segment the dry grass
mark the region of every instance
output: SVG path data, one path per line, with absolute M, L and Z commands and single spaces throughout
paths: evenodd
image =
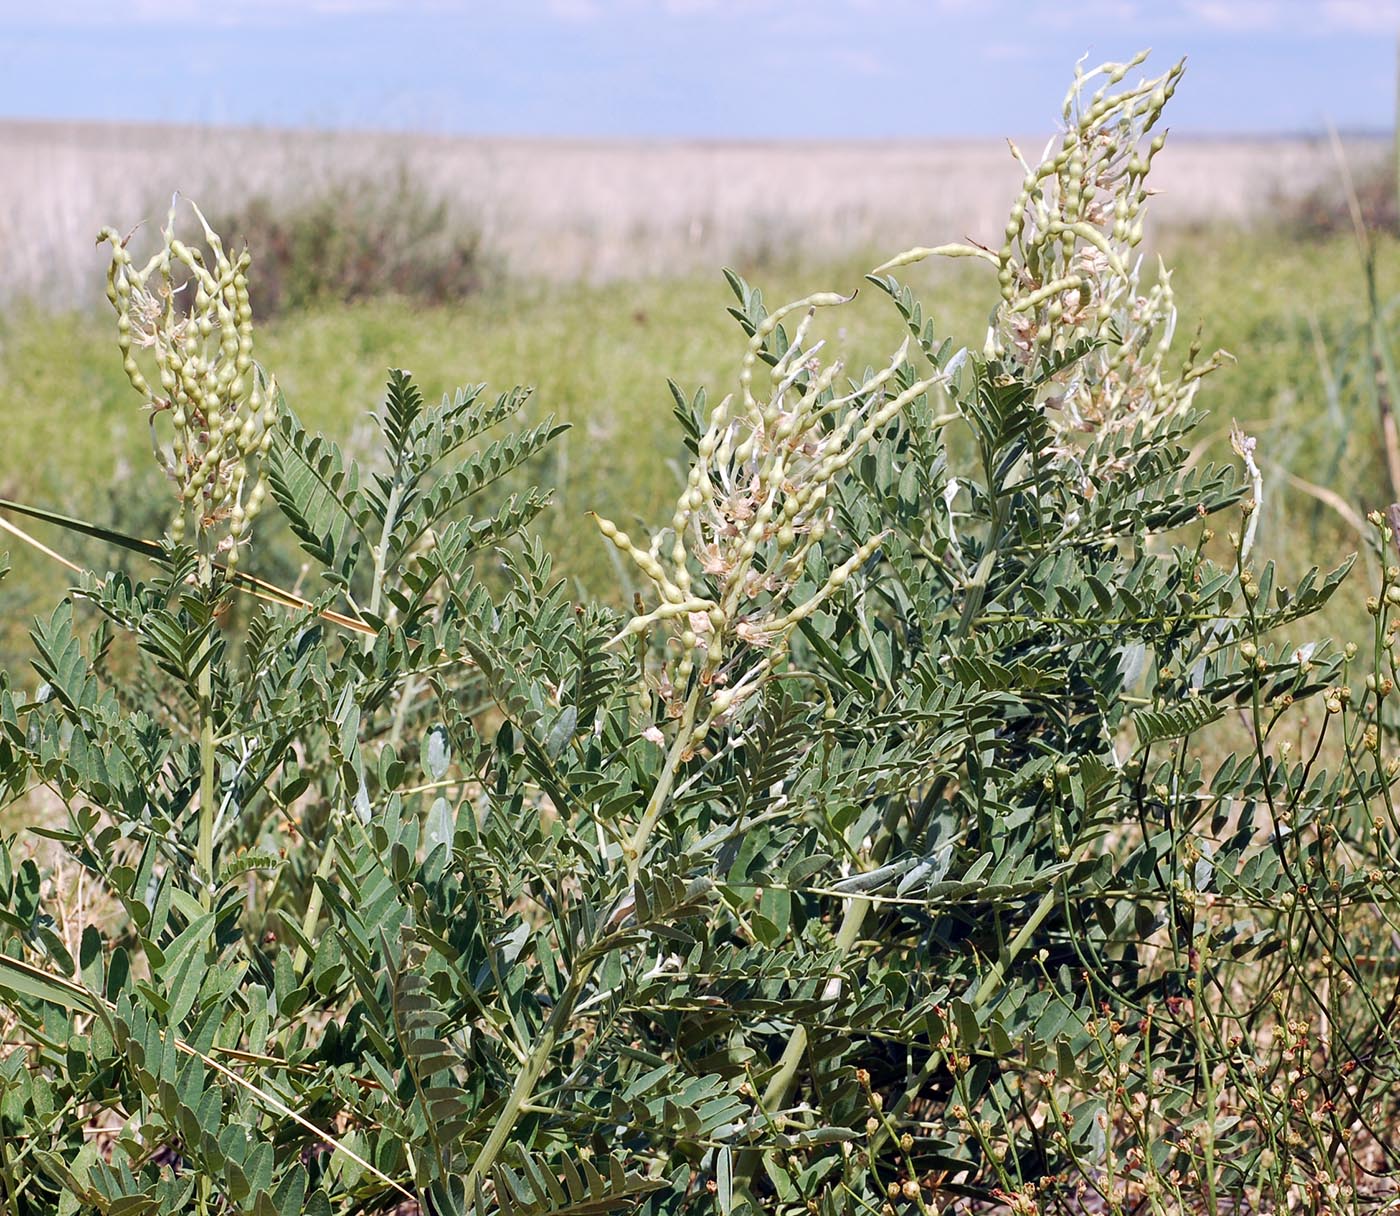
M 726 262 L 751 265 L 798 255 L 810 259 L 970 236 L 995 242 L 1020 173 L 1003 143 L 987 140 L 858 143 L 574 142 L 51 122 L 0 122 L 0 251 L 0 302 L 24 296 L 60 308 L 94 297 L 103 261 L 90 248 L 99 226 L 163 216 L 166 192 L 176 189 L 227 209 L 258 193 L 292 201 L 343 182 L 381 174 L 389 184 L 401 167 L 423 186 L 448 198 L 482 231 L 485 248 L 519 275 L 560 280 L 664 277 Z M 1259 221 L 1278 200 L 1329 187 L 1336 163 L 1324 139 L 1194 141 L 1178 137 L 1155 167 L 1154 224 L 1197 225 Z M 1349 149 L 1357 164 L 1383 156 L 1387 141 L 1360 139 Z M 1040 139 L 1025 140 L 1027 155 L 1039 152 Z

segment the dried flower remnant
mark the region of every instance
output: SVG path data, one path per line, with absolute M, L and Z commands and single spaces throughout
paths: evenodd
M 1247 503 L 1248 524 L 1239 550 L 1239 558 L 1241 562 L 1247 559 L 1252 549 L 1260 513 L 1259 508 L 1263 501 L 1263 482 L 1262 473 L 1255 456 L 1257 439 L 1244 433 L 1237 422 L 1232 421 L 1230 435 L 1232 449 L 1243 463 L 1251 482 L 1252 496 Z
M 182 540 L 189 514 L 194 517 L 200 554 L 207 562 L 219 553 L 230 571 L 237 567 L 239 551 L 265 498 L 265 481 L 258 458 L 267 454 L 276 417 L 277 385 L 253 361 L 253 331 L 247 281 L 250 256 L 246 249 L 231 259 L 197 207 L 190 203 L 212 258 L 212 266 L 201 249 L 187 244 L 176 233 L 177 199 L 172 201 L 159 250 L 139 269 L 126 248 L 128 239 L 107 227 L 97 239 L 112 246 L 107 295 L 118 316 L 118 341 L 129 382 L 146 400 L 156 458 L 179 492 L 179 504 L 170 529 L 171 539 Z M 168 413 L 173 432 L 167 447 L 156 433 L 156 416 Z M 142 368 L 137 351 L 150 351 L 157 373 L 154 385 Z
M 831 487 L 875 435 L 911 403 L 944 381 L 943 373 L 915 381 L 907 370 L 907 341 L 884 367 L 855 384 L 838 385 L 843 363 L 823 364 L 818 357 L 823 342 L 807 343 L 818 309 L 843 305 L 850 297 L 821 292 L 773 311 L 756 326 L 741 364 L 738 393 L 726 397 L 713 409 L 669 528 L 642 549 L 610 520 L 598 519 L 602 534 L 637 566 L 656 591 L 658 606 L 631 619 L 618 640 L 666 625 L 674 655 L 661 685 L 669 713 L 699 730 L 735 711 L 767 682 L 785 657 L 791 632 L 828 599 L 879 549 L 882 534 L 866 540 L 798 604 L 791 603 L 814 548 L 820 546 L 831 522 Z M 756 385 L 766 346 L 785 318 L 802 313 L 790 343 L 768 370 L 767 387 Z M 940 426 L 959 417 L 952 412 L 933 421 Z

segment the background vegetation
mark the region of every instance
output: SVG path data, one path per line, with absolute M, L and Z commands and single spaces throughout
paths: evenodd
M 653 519 L 675 493 L 682 454 L 671 421 L 667 375 L 688 390 L 721 382 L 728 351 L 727 285 L 716 271 L 600 284 L 507 278 L 469 226 L 459 236 L 379 246 L 388 266 L 409 270 L 443 239 L 471 249 L 448 300 L 442 278 L 430 275 L 408 301 L 394 294 L 389 271 L 376 271 L 373 292 L 342 266 L 340 249 L 361 239 L 353 228 L 340 233 L 324 262 L 302 267 L 272 256 L 278 299 L 306 301 L 263 326 L 262 348 L 309 424 L 366 442 L 364 421 L 379 397 L 375 367 L 395 360 L 413 369 L 427 391 L 446 390 L 468 372 L 494 385 L 520 367 L 535 368 L 532 411 L 551 412 L 573 425 L 546 459 L 558 506 L 541 523 L 567 574 L 590 594 L 627 599 L 626 574 L 596 542 L 586 511 Z M 1216 377 L 1200 454 L 1226 452 L 1231 419 L 1260 437 L 1261 460 L 1270 474 L 1261 527 L 1264 540 L 1289 540 L 1300 562 L 1333 560 L 1357 548 L 1357 521 L 1366 509 L 1389 502 L 1368 341 L 1368 293 L 1340 182 L 1333 184 L 1326 224 L 1316 219 L 1322 193 L 1291 201 L 1252 226 L 1160 231 L 1155 239 L 1205 346 L 1234 352 L 1243 364 Z M 53 314 L 30 304 L 0 315 L 0 419 L 5 420 L 8 457 L 0 473 L 0 496 L 43 503 L 149 535 L 156 535 L 161 493 L 140 420 L 132 414 L 102 314 L 84 310 Z M 929 300 L 939 324 L 959 342 L 979 343 L 986 324 L 986 272 L 965 262 L 912 268 L 911 280 Z M 854 284 L 882 255 L 859 248 L 840 260 L 790 257 L 740 266 L 773 300 L 793 297 L 822 284 Z M 27 613 L 63 586 L 64 574 L 30 555 L 16 552 L 3 638 L 23 636 Z M 869 341 L 881 312 L 868 291 L 847 310 L 833 342 L 853 364 L 878 354 Z M 1388 317 L 1400 283 L 1400 250 L 1383 227 L 1375 236 L 1379 289 Z M 296 577 L 292 550 L 283 544 L 259 555 L 269 575 Z M 1339 628 L 1355 625 L 1361 602 L 1345 595 L 1335 609 Z M 267 234 L 260 202 L 248 218 L 225 221 Z M 436 201 L 420 198 L 408 215 L 435 215 Z M 384 201 L 348 209 L 349 218 L 390 206 Z M 333 211 L 324 204 L 285 222 Z
M 21 663 L 0 675 L 0 780 L 25 832 L 0 841 L 0 1189 L 17 1212 L 158 1214 L 690 1212 L 1189 1211 L 1378 1212 L 1393 1204 L 1400 1097 L 1395 939 L 1399 523 L 1375 509 L 1395 498 L 1391 246 L 1344 197 L 1351 234 L 1309 198 L 1248 231 L 1163 237 L 1201 334 L 1177 333 L 1166 280 L 1133 264 L 1145 143 L 1181 71 L 1073 109 L 1063 153 L 1028 171 L 1004 246 L 931 271 L 918 250 L 874 273 L 763 238 L 748 253 L 763 284 L 673 276 L 610 285 L 499 281 L 482 230 L 399 178 L 387 200 L 329 196 L 270 213 L 258 199 L 222 222 L 271 244 L 273 320 L 257 349 L 296 412 L 247 371 L 250 288 L 206 229 L 215 282 L 165 229 L 176 289 L 164 318 L 115 233 L 113 301 L 153 384 L 114 357 L 106 327 L 83 312 L 15 311 L 5 328 L 14 497 L 53 501 L 97 523 L 63 552 L 106 576 L 54 572 L 28 549 L 4 587 L 17 614 L 43 602 Z M 130 541 L 170 529 L 170 487 L 153 475 L 131 385 L 173 421 L 182 548 Z M 233 594 L 226 541 L 243 537 L 269 487 L 243 567 L 282 586 L 258 612 Z M 1246 361 L 1212 377 L 1211 413 L 1192 408 L 1216 344 Z M 507 388 L 522 367 L 539 369 L 535 397 Z M 464 371 L 495 384 L 438 397 Z

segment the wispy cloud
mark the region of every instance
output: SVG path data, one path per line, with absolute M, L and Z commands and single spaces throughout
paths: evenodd
M 1228 32 L 1302 30 L 1318 33 L 1347 33 L 1380 34 L 1400 32 L 1400 0 L 1319 0 L 1314 4 L 1299 3 L 1294 0 L 1184 0 L 1184 16 L 1204 27 Z
M 1217 30 L 1240 31 L 1267 29 L 1276 25 L 1282 18 L 1281 5 L 1274 0 L 1186 0 L 1184 15 L 1190 20 Z
M 230 26 L 269 24 L 309 17 L 383 13 L 473 16 L 495 10 L 496 0 L 237 0 L 126 0 L 118 6 L 107 0 L 75 0 L 39 8 L 24 0 L 0 0 L 0 16 L 19 25 L 131 25 L 165 22 Z M 1372 34 L 1400 31 L 1400 0 L 1153 0 L 1078 0 L 1074 13 L 1087 28 L 1099 21 L 1163 28 L 1196 28 L 1229 32 L 1295 29 Z M 787 0 L 514 0 L 522 10 L 538 19 L 580 22 L 621 16 L 706 17 L 742 21 L 759 12 L 793 8 Z M 884 17 L 934 14 L 951 19 L 985 19 L 992 13 L 1046 27 L 1063 21 L 1063 6 L 1016 0 L 805 0 L 805 17 L 859 14 Z
M 1185 53 L 1202 52 L 1173 117 L 1180 130 L 1315 128 L 1328 115 L 1342 126 L 1383 124 L 1393 108 L 1393 54 L 1387 34 L 1400 29 L 1400 0 L 1034 0 L 119 0 L 64 0 L 56 4 L 0 0 L 0 19 L 15 50 L 0 78 L 0 114 L 47 117 L 77 115 L 256 122 L 384 121 L 477 131 L 752 133 L 792 121 L 794 131 L 845 134 L 1015 129 L 1084 52 L 1090 65 L 1156 45 L 1156 68 Z M 135 55 L 163 65 L 151 88 L 131 90 L 122 64 Z M 853 85 L 875 77 L 881 88 L 826 89 L 827 77 Z
M 724 17 L 740 19 L 750 16 L 757 10 L 770 10 L 776 6 L 776 0 L 544 0 L 544 11 L 551 16 L 573 22 L 598 20 L 622 16 L 647 17 Z M 828 0 L 826 7 L 840 6 L 857 7 L 861 0 Z
M 299 18 L 347 16 L 380 13 L 444 14 L 470 11 L 470 0 L 241 0 L 236 5 L 218 0 L 127 0 L 119 6 L 100 0 L 79 0 L 42 10 L 15 3 L 13 16 L 7 12 L 10 0 L 0 0 L 0 13 L 9 23 L 73 27 L 115 26 L 125 28 L 155 24 L 197 25 L 225 27 L 275 25 Z
M 547 0 L 546 8 L 550 15 L 563 21 L 576 23 L 593 21 L 602 15 L 602 7 L 597 0 Z
M 1400 0 L 1322 0 L 1322 21 L 1333 29 L 1353 32 L 1381 34 L 1400 32 Z
M 1036 49 L 1027 43 L 1002 41 L 984 44 L 981 48 L 982 56 L 991 62 L 1008 63 L 1023 62 L 1033 57 Z
M 838 68 L 857 76 L 876 77 L 886 68 L 878 54 L 869 50 L 843 47 L 832 51 L 832 61 Z

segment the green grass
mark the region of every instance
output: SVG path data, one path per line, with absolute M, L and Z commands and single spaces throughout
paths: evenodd
M 720 396 L 734 385 L 744 336 L 725 310 L 733 298 L 718 275 L 606 286 L 541 287 L 517 284 L 453 307 L 421 310 L 389 298 L 289 315 L 260 329 L 257 358 L 275 372 L 302 419 L 366 453 L 373 440 L 363 424 L 379 399 L 388 366 L 408 367 L 430 395 L 466 382 L 485 381 L 496 391 L 519 382 L 535 385 L 532 417 L 553 413 L 572 425 L 537 476 L 557 488 L 556 505 L 541 526 L 571 575 L 594 594 L 629 590 L 586 514 L 592 509 L 623 522 L 665 519 L 683 454 L 665 380 Z M 1194 237 L 1168 241 L 1184 328 L 1199 324 L 1204 345 L 1232 350 L 1240 364 L 1213 377 L 1198 400 L 1212 411 L 1212 454 L 1226 457 L 1232 417 L 1257 436 L 1268 483 L 1257 552 L 1279 558 L 1288 578 L 1312 561 L 1331 562 L 1355 547 L 1355 537 L 1334 511 L 1286 483 L 1277 466 L 1332 489 L 1363 509 L 1385 503 L 1373 408 L 1352 331 L 1363 316 L 1362 279 L 1349 241 L 1304 245 L 1266 236 Z M 168 492 L 154 471 L 138 403 L 121 373 L 108 315 L 49 317 L 30 314 L 0 319 L 0 421 L 5 437 L 0 493 L 149 534 L 159 533 L 167 513 Z M 960 342 L 980 343 L 996 284 L 983 267 L 960 261 L 908 272 L 939 326 Z M 831 319 L 830 342 L 855 367 L 887 356 L 903 337 L 896 312 L 878 291 L 868 290 Z M 67 584 L 64 571 L 8 544 L 16 569 L 4 588 L 4 635 L 8 640 Z M 821 289 L 852 290 L 876 257 L 839 265 L 779 269 L 754 276 L 771 304 Z M 249 567 L 276 577 L 296 577 L 290 546 L 263 541 Z M 1312 327 L 1342 370 L 1358 374 L 1328 399 Z M 94 546 L 43 533 L 54 546 L 96 565 L 104 559 Z M 1390 245 L 1381 254 L 1387 296 L 1400 291 L 1400 260 Z M 1335 622 L 1345 629 L 1359 622 L 1360 582 Z

